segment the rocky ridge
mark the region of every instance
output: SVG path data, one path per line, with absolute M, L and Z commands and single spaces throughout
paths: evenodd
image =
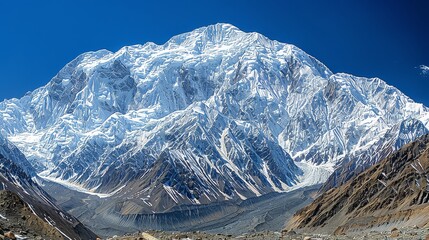
M 294 229 L 295 231 L 343 234 L 350 232 L 367 232 L 373 230 L 384 231 L 396 227 L 404 227 L 429 228 L 428 214 L 429 208 L 429 135 L 425 135 L 415 141 L 404 146 L 383 160 L 337 188 L 332 189 L 320 195 L 313 203 L 297 212 L 287 225 L 286 229 Z

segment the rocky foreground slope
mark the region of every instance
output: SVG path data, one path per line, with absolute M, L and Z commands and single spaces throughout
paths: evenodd
M 353 231 L 357 232 L 375 230 L 384 230 L 398 227 L 414 226 L 418 228 L 429 228 L 429 135 L 426 135 L 406 145 L 380 162 L 341 186 L 327 191 L 317 198 L 313 203 L 297 212 L 288 223 L 286 229 L 305 232 L 316 232 L 341 234 Z
M 10 191 L 4 191 L 0 191 L 0 239 L 6 236 L 14 236 L 22 239 L 69 239 L 64 235 L 63 235 L 58 227 L 51 224 L 48 220 L 44 220 L 35 214 L 30 206 L 22 200 L 20 196 Z M 48 216 L 44 217 L 48 219 Z
M 84 226 L 74 217 L 62 210 L 55 204 L 55 200 L 41 188 L 37 182 L 37 177 L 30 177 L 31 175 L 35 176 L 34 170 L 22 154 L 15 146 L 0 135 L 0 236 L 10 231 L 27 239 L 96 239 L 96 235 Z

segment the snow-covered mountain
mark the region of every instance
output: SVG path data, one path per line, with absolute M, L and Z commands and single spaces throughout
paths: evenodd
M 390 151 L 415 138 L 429 126 L 428 108 L 416 103 L 395 88 L 376 78 L 364 78 L 342 73 L 334 74 L 320 62 L 297 47 L 271 40 L 257 33 L 246 33 L 229 24 L 215 24 L 173 37 L 163 45 L 149 43 L 125 47 L 114 53 L 106 50 L 82 54 L 68 64 L 46 85 L 18 99 L 6 100 L 0 104 L 0 129 L 25 155 L 41 175 L 48 179 L 76 186 L 87 191 L 135 200 L 119 211 L 136 213 L 148 210 L 164 210 L 179 204 L 195 204 L 256 196 L 275 191 L 285 191 L 326 181 L 334 169 L 350 159 L 359 164 L 368 162 L 367 157 L 382 145 Z M 401 126 L 413 121 L 409 128 Z M 380 160 L 376 156 L 372 162 Z

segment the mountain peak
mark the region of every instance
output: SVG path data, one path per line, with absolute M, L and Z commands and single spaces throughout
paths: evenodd
M 218 23 L 214 24 L 198 28 L 188 33 L 192 35 L 196 34 L 198 35 L 202 34 L 214 36 L 217 35 L 222 35 L 224 36 L 230 34 L 235 34 L 239 33 L 244 34 L 246 33 L 244 32 L 237 27 L 231 24 L 227 23 Z
M 347 157 L 361 156 L 363 152 L 372 155 L 372 143 L 394 141 L 397 134 L 385 140 L 384 134 L 408 116 L 413 116 L 429 127 L 427 110 L 414 107 L 413 102 L 398 90 L 391 88 L 381 81 L 331 73 L 327 67 L 297 47 L 271 40 L 255 32 L 247 33 L 230 24 L 218 23 L 176 36 L 163 45 L 148 44 L 125 47 L 115 53 L 104 51 L 85 54 L 66 66 L 48 84 L 24 98 L 0 104 L 0 127 L 34 165 L 39 173 L 43 171 L 49 177 L 78 184 L 91 191 L 109 194 L 124 186 L 130 187 L 140 198 L 153 197 L 142 203 L 142 209 L 164 210 L 179 204 L 201 204 L 229 199 L 243 199 L 275 191 L 284 191 L 325 181 L 335 165 Z M 166 199 L 162 203 L 155 199 Z
M 241 40 L 245 37 L 250 35 L 250 33 L 246 33 L 242 31 L 238 28 L 230 24 L 224 23 L 219 23 L 207 26 L 198 28 L 190 32 L 185 33 L 172 37 L 165 45 L 171 48 L 177 45 L 186 46 L 194 46 L 210 44 L 216 45 L 217 44 L 231 44 Z
M 238 31 L 242 31 L 239 28 L 231 24 L 227 23 L 217 23 L 215 24 L 209 25 L 205 27 L 201 27 L 203 28 L 210 29 L 214 29 L 222 31 L 231 31 L 233 30 Z

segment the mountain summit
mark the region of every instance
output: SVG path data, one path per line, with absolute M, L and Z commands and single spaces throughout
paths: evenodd
M 116 215 L 139 214 L 166 211 L 178 205 L 189 204 L 203 204 L 234 199 L 244 199 L 272 192 L 280 192 L 325 182 L 336 167 L 346 166 L 349 171 L 383 158 L 375 153 L 381 149 L 387 154 L 428 131 L 429 117 L 427 108 L 413 101 L 398 90 L 377 78 L 364 78 L 342 73 L 333 74 L 325 65 L 295 46 L 270 40 L 259 33 L 246 33 L 229 24 L 216 24 L 173 37 L 163 45 L 149 43 L 125 47 L 114 53 L 104 50 L 82 54 L 68 64 L 46 85 L 19 99 L 6 100 L 0 104 L 0 126 L 2 133 L 22 151 L 41 177 L 85 192 L 115 199 L 122 204 L 109 206 Z M 331 180 L 332 185 L 347 178 L 347 172 Z

